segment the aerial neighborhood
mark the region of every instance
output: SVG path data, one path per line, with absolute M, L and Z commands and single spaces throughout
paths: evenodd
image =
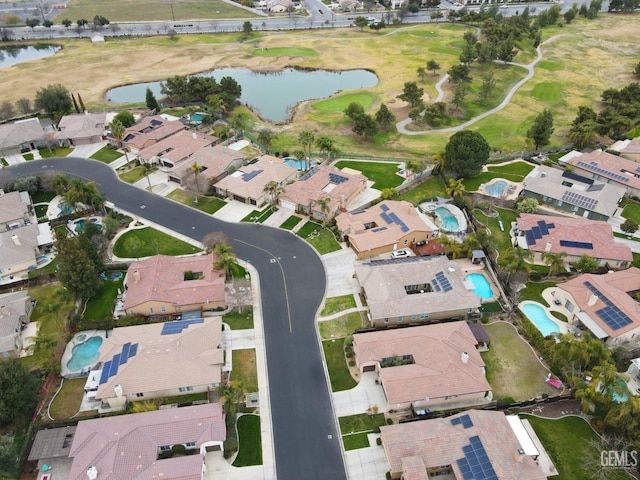
M 35 478 L 39 480 L 163 479 L 510 480 L 639 478 L 640 400 L 640 57 L 636 0 L 522 3 L 509 2 L 273 0 L 269 1 L 152 2 L 134 10 L 120 0 L 109 6 L 73 0 L 52 6 L 0 5 L 0 388 L 0 479 Z

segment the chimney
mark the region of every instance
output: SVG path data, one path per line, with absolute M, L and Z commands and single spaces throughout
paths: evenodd
M 114 391 L 117 397 L 119 397 L 119 398 L 123 396 L 123 390 L 120 384 L 118 384 L 114 386 Z
M 87 471 L 87 476 L 89 480 L 96 480 L 98 474 L 97 469 L 95 466 L 91 466 Z
M 20 246 L 21 244 L 19 237 L 16 235 L 12 235 L 12 237 L 11 237 L 13 241 L 16 246 Z
M 598 301 L 598 296 L 594 294 L 592 294 L 589 299 L 587 304 L 590 308 L 591 307 Z
M 140 274 L 138 270 L 135 270 L 134 273 L 134 280 L 137 284 L 140 280 Z
M 548 253 L 550 252 L 552 247 L 552 243 L 551 242 L 547 242 L 545 248 L 545 252 Z
M 469 360 L 469 354 L 466 352 L 462 352 L 461 357 L 461 359 L 462 363 L 467 364 Z
M 194 131 L 192 134 L 192 137 L 193 139 L 197 139 L 197 135 Z

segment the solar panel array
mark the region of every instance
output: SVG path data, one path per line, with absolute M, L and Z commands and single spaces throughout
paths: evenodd
M 598 200 L 593 199 L 577 193 L 570 191 L 565 191 L 562 197 L 562 201 L 584 208 L 588 210 L 593 210 L 596 206 L 598 204 Z
M 182 320 L 164 323 L 161 335 L 167 335 L 180 333 L 191 324 L 200 324 L 204 322 L 204 319 L 200 318 L 192 319 Z
M 529 230 L 524 230 L 525 237 L 529 246 L 536 244 L 536 240 L 540 239 L 544 236 L 548 235 L 551 229 L 555 228 L 555 224 L 551 223 L 547 223 L 542 220 L 538 220 L 536 226 L 534 226 Z
M 605 307 L 600 309 L 595 312 L 612 330 L 617 330 L 632 323 L 632 320 L 614 304 L 596 287 L 590 281 L 585 281 L 584 284 L 589 290 L 605 303 Z
M 394 223 L 400 226 L 403 233 L 409 231 L 409 227 L 398 217 L 396 213 L 392 212 L 393 213 L 388 213 L 384 210 L 381 214 L 381 218 L 388 224 Z
M 593 244 L 590 242 L 583 242 L 564 240 L 560 240 L 560 246 L 585 249 L 593 250 Z
M 318 167 L 314 167 L 298 179 L 301 181 L 306 181 L 318 171 Z
M 465 429 L 469 428 L 473 426 L 473 422 L 468 414 L 466 414 L 459 417 L 453 418 L 451 419 L 451 423 L 452 425 L 456 425 L 461 424 Z
M 136 355 L 137 353 L 138 343 L 132 344 L 128 342 L 124 344 L 120 353 L 114 355 L 111 360 L 106 361 L 103 365 L 99 384 L 101 385 L 107 382 L 109 378 L 117 374 L 119 366 L 127 363 L 128 359 Z
M 600 191 L 604 188 L 604 184 L 595 184 L 589 186 L 586 191 L 589 192 Z
M 243 181 L 246 182 L 250 181 L 264 171 L 262 170 L 255 170 L 247 173 L 243 173 L 242 178 Z
M 348 178 L 334 173 L 329 173 L 329 180 L 331 183 L 338 184 L 348 181 Z
M 442 289 L 444 292 L 448 292 L 452 290 L 453 288 L 450 283 L 443 271 L 440 271 L 435 274 L 435 279 L 431 282 L 435 285 L 433 286 L 439 285 Z
M 380 204 L 380 209 L 384 211 L 385 212 L 389 210 L 389 207 L 388 206 L 384 204 Z
M 562 173 L 562 177 L 571 179 L 583 183 L 588 184 L 590 185 L 594 183 L 594 180 L 571 172 L 565 171 Z
M 494 469 L 482 443 L 478 435 L 469 438 L 470 444 L 463 447 L 464 457 L 457 460 L 457 464 L 463 476 L 463 480 L 498 480 L 498 477 Z
M 599 174 L 605 175 L 616 180 L 623 182 L 629 182 L 629 177 L 607 170 L 602 168 L 598 166 L 597 162 L 593 161 L 589 163 L 582 161 L 578 161 L 577 165 L 584 168 Z
M 387 229 L 387 227 L 378 227 L 373 229 L 372 228 L 372 232 L 376 232 L 383 231 Z

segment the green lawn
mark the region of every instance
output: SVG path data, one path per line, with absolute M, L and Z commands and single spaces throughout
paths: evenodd
M 257 48 L 252 51 L 252 55 L 261 56 L 285 56 L 310 57 L 314 57 L 318 56 L 318 52 L 310 48 L 292 47 L 272 47 L 264 49 L 262 48 Z
M 84 392 L 84 387 L 86 383 L 86 377 L 74 379 L 65 379 L 61 389 L 51 404 L 50 409 L 50 414 L 54 420 L 69 419 L 79 411 Z
M 491 232 L 491 237 L 490 239 L 499 252 L 507 249 L 512 246 L 509 234 L 509 230 L 512 222 L 516 220 L 517 216 L 517 212 L 511 210 L 496 208 L 495 210 L 499 212 L 499 217 L 487 217 L 483 212 L 478 209 L 474 209 L 472 213 L 478 221 L 489 228 Z M 501 219 L 503 223 L 504 231 L 500 230 L 499 221 Z
M 358 433 L 354 434 L 343 435 L 342 439 L 345 451 L 347 451 L 370 447 L 368 438 L 367 433 Z
M 640 224 L 640 205 L 636 204 L 628 203 L 624 208 L 621 215 L 625 218 L 629 219 L 629 218 L 634 220 Z
M 142 165 L 131 169 L 123 173 L 119 174 L 119 178 L 123 181 L 128 183 L 133 184 L 142 179 L 145 178 L 145 169 Z
M 226 202 L 216 197 L 206 197 L 199 195 L 198 200 L 196 204 L 194 194 L 186 190 L 176 189 L 169 193 L 166 197 L 204 212 L 208 214 L 212 214 L 216 212 L 226 205 Z
M 57 194 L 53 191 L 39 190 L 32 194 L 31 193 L 31 197 L 33 205 L 40 203 L 49 203 Z
M 330 230 L 324 228 L 319 224 L 312 221 L 308 221 L 298 230 L 297 235 L 305 240 L 313 246 L 321 255 L 335 251 L 340 250 L 340 244 L 336 241 L 334 236 Z
M 253 210 L 240 221 L 244 222 L 251 222 L 262 223 L 274 213 L 272 206 L 268 206 L 262 210 Z
M 327 368 L 329 373 L 331 385 L 333 392 L 351 389 L 358 384 L 351 376 L 348 369 L 344 353 L 344 338 L 339 339 L 323 341 L 323 348 L 327 364 Z
M 323 112 L 342 112 L 347 108 L 350 103 L 355 102 L 361 105 L 366 112 L 373 105 L 374 97 L 372 94 L 362 92 L 360 93 L 349 93 L 336 96 L 326 100 L 322 100 L 314 104 L 314 109 Z
M 526 162 L 517 162 L 502 166 L 488 166 L 488 172 L 484 172 L 477 176 L 476 177 L 464 179 L 463 183 L 466 191 L 477 191 L 480 185 L 488 182 L 495 178 L 501 178 L 515 182 L 520 183 L 534 167 L 534 166 Z
M 247 392 L 257 392 L 258 390 L 257 372 L 256 365 L 256 353 L 255 349 L 244 349 L 240 350 L 232 350 L 232 363 L 233 369 L 230 376 L 231 380 L 239 382 Z
M 302 218 L 295 215 L 292 215 L 283 222 L 279 227 L 280 228 L 287 230 L 292 230 L 302 219 Z
M 59 148 L 52 148 L 51 150 L 47 148 L 43 148 L 39 150 L 39 152 L 42 158 L 65 157 L 69 155 L 75 148 L 69 147 L 61 147 Z
M 328 316 L 341 311 L 356 307 L 356 302 L 354 296 L 351 294 L 341 296 L 328 298 L 325 299 L 325 305 L 323 309 L 320 313 L 320 316 Z
M 342 338 L 351 335 L 356 330 L 362 326 L 361 314 L 358 312 L 354 312 L 333 320 L 319 322 L 319 329 L 322 340 L 328 340 L 334 338 Z
M 600 464 L 600 449 L 594 447 L 592 442 L 598 441 L 598 437 L 584 419 L 572 416 L 559 419 L 546 419 L 525 415 L 521 415 L 530 422 L 534 430 L 558 471 L 559 475 L 551 478 L 561 480 L 589 480 L 595 478 L 593 467 Z M 619 480 L 632 478 L 622 471 L 611 469 L 607 474 L 606 478 L 612 480 Z
M 374 182 L 373 187 L 380 190 L 387 188 L 394 188 L 398 186 L 405 180 L 396 173 L 399 171 L 397 163 L 369 162 L 343 161 L 339 161 L 334 165 L 338 168 L 348 167 L 359 171 L 370 180 Z
M 443 197 L 447 197 L 444 184 L 440 176 L 432 176 L 422 183 L 411 189 L 402 193 L 393 199 L 398 200 L 404 200 L 410 202 L 416 207 L 420 201 L 427 199 L 432 199 L 438 196 Z
M 367 434 L 376 432 L 381 426 L 385 425 L 385 421 L 384 414 L 366 415 L 368 414 L 359 414 L 338 418 L 345 451 L 369 447 Z
M 261 429 L 260 428 L 260 416 L 248 414 L 239 417 L 236 424 L 238 433 L 239 447 L 238 453 L 233 463 L 234 467 L 242 467 L 254 465 L 262 465 Z
M 30 153 L 26 153 L 21 156 L 27 161 L 30 161 L 34 159 L 34 154 Z
M 531 96 L 536 99 L 542 101 L 556 101 L 562 99 L 562 87 L 560 83 L 556 82 L 541 82 L 534 86 L 531 92 Z
M 123 152 L 119 152 L 114 148 L 110 146 L 104 146 L 99 150 L 89 157 L 92 159 L 97 160 L 108 164 L 119 158 L 123 156 Z
M 113 312 L 116 297 L 119 289 L 123 291 L 123 284 L 124 276 L 119 279 L 103 281 L 99 291 L 87 302 L 83 317 L 85 321 L 96 321 L 111 317 Z M 108 272 L 107 275 L 108 276 L 113 272 Z
M 239 312 L 235 309 L 228 313 L 222 316 L 223 323 L 227 323 L 232 330 L 249 329 L 253 329 L 254 327 L 253 315 L 251 306 L 242 308 L 242 312 Z
M 487 368 L 487 378 L 493 390 L 493 396 L 496 401 L 508 397 L 518 400 L 526 400 L 539 397 L 543 394 L 553 395 L 559 392 L 544 381 L 548 372 L 542 366 L 526 341 L 519 337 L 516 330 L 511 324 L 501 322 L 483 326 L 491 338 L 490 350 L 481 354 Z
M 546 306 L 549 306 L 547 302 L 542 298 L 542 292 L 547 288 L 554 287 L 556 284 L 553 282 L 541 282 L 537 283 L 531 282 L 527 282 L 526 287 L 519 292 L 520 296 L 520 301 L 529 300 L 535 301 L 540 303 Z
M 34 207 L 36 216 L 38 219 L 46 217 L 46 213 L 48 209 L 48 204 L 44 204 L 46 205 L 37 205 Z
M 121 258 L 135 258 L 151 256 L 161 254 L 175 256 L 192 254 L 201 252 L 201 250 L 185 242 L 150 227 L 132 230 L 120 236 L 112 248 L 115 255 Z

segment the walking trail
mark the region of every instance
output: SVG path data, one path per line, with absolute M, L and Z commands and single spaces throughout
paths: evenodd
M 397 123 L 396 127 L 399 132 L 406 135 L 421 135 L 437 133 L 447 133 L 456 132 L 466 128 L 487 117 L 505 108 L 510 102 L 512 98 L 519 88 L 534 76 L 534 67 L 543 57 L 541 46 L 551 42 L 564 35 L 560 34 L 549 38 L 536 47 L 537 57 L 527 65 L 510 62 L 506 64 L 517 66 L 524 68 L 528 71 L 527 75 L 512 87 L 502 102 L 498 106 L 475 117 L 462 124 L 452 127 L 419 131 L 410 131 L 405 128 L 412 121 L 411 118 L 407 118 Z M 438 94 L 434 101 L 435 102 L 443 101 L 444 93 L 442 86 L 448 78 L 448 74 L 445 74 L 438 82 L 435 86 Z

